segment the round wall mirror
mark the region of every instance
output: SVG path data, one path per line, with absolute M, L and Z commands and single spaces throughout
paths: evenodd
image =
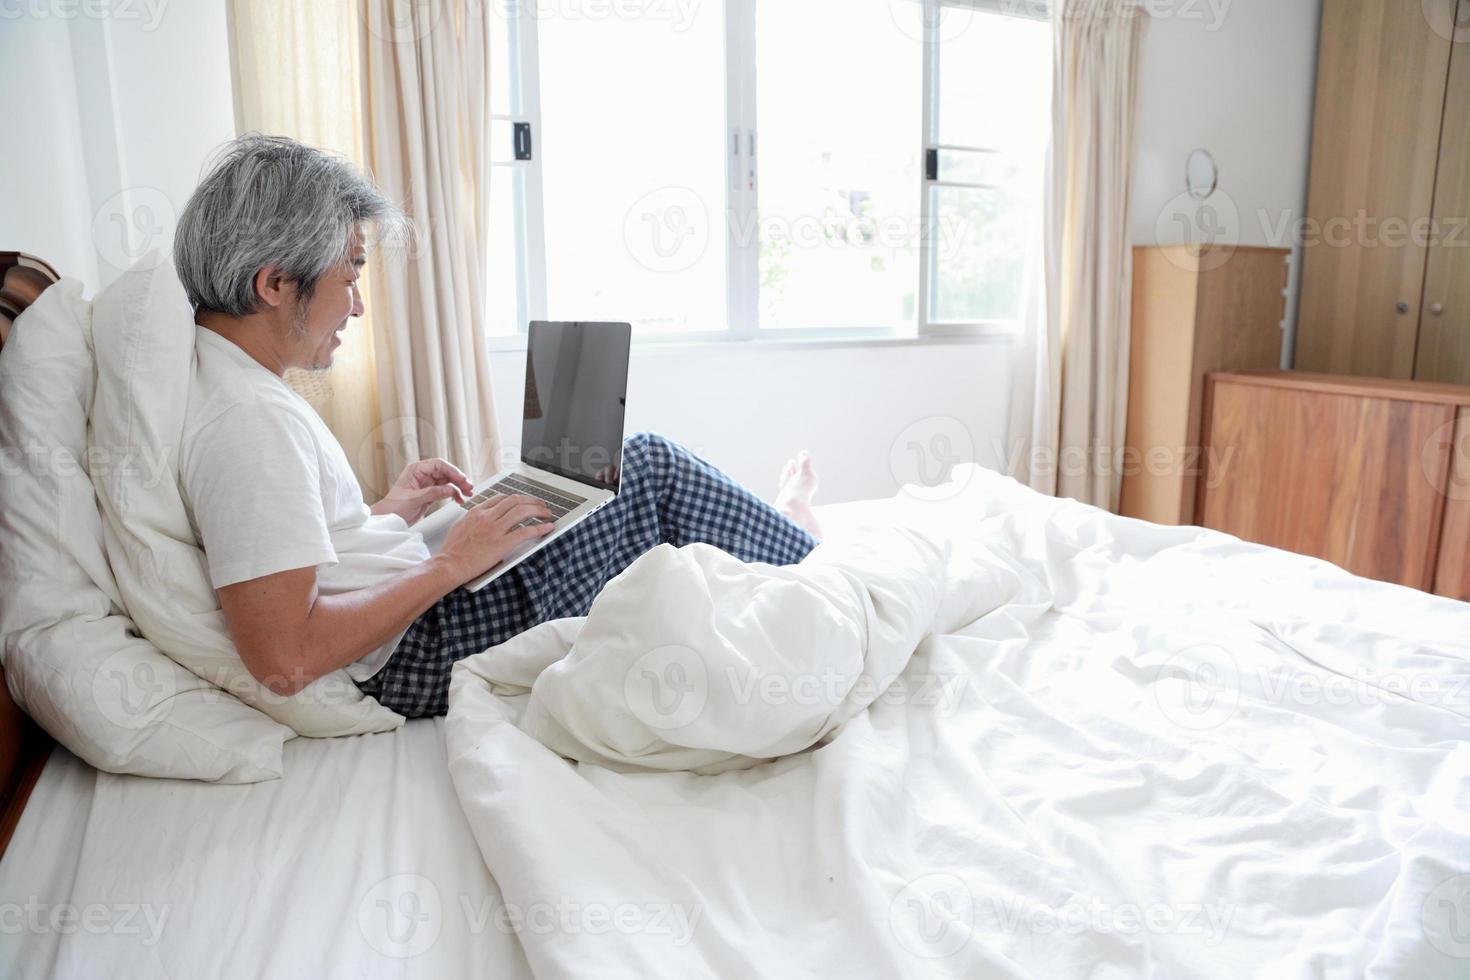
M 1189 195 L 1196 200 L 1206 200 L 1218 187 L 1218 168 L 1212 155 L 1207 150 L 1200 148 L 1190 152 L 1186 162 L 1186 185 Z

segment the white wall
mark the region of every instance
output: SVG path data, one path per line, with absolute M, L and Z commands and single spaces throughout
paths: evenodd
M 1222 225 L 1221 240 L 1241 245 L 1294 247 L 1294 222 L 1304 216 L 1316 71 L 1316 46 L 1321 0 L 1149 0 L 1155 14 L 1146 28 L 1139 74 L 1137 166 L 1134 179 L 1131 224 L 1134 244 L 1179 244 L 1198 240 L 1199 222 L 1194 204 L 1183 197 L 1185 160 L 1194 148 L 1205 148 L 1215 157 L 1220 173 L 1219 191 L 1207 201 Z M 1292 300 L 1288 304 L 1288 321 L 1293 320 L 1298 251 L 1293 260 Z
M 938 341 L 887 345 L 820 346 L 735 344 L 635 347 L 630 368 L 626 431 L 653 430 L 679 440 L 758 492 L 772 493 L 782 464 L 800 449 L 809 449 L 816 459 L 822 483 L 819 499 L 834 502 L 891 494 L 902 481 L 933 480 L 937 466 L 967 459 L 998 466 L 1005 455 L 1004 428 L 1009 390 L 1006 342 L 950 343 Z M 506 446 L 518 446 L 524 384 L 524 354 L 498 351 L 491 356 L 496 407 Z
M 92 217 L 85 170 L 82 131 L 67 22 L 54 18 L 19 24 L 0 21 L 0 91 L 12 94 L 13 106 L 7 115 L 6 135 L 0 146 L 0 249 L 25 251 L 45 258 L 63 272 L 96 284 L 96 259 L 88 235 Z
M 190 3 L 132 4 L 133 18 L 13 18 L 0 24 L 0 81 L 43 101 L 44 110 L 20 114 L 21 137 L 0 145 L 0 246 L 36 251 L 95 288 L 145 247 L 167 247 L 174 216 L 192 188 L 208 151 L 234 132 L 225 3 L 217 0 Z M 748 345 L 639 348 L 631 368 L 629 428 L 660 430 L 697 448 L 741 480 L 767 491 L 785 458 L 803 446 L 817 455 L 828 501 L 886 494 L 925 466 L 967 457 L 995 466 L 1001 463 L 1009 385 L 1009 345 L 991 341 L 848 346 Z M 1158 217 L 1180 191 L 1184 157 L 1196 145 L 1211 149 L 1221 165 L 1222 189 L 1244 217 L 1238 239 L 1245 244 L 1266 244 L 1258 212 L 1300 214 L 1304 195 L 1319 0 L 1150 0 L 1158 16 L 1146 30 L 1139 88 L 1139 153 L 1131 225 L 1136 244 L 1171 240 L 1158 231 Z M 508 443 L 518 442 L 521 354 L 493 354 L 497 403 Z
M 12 115 L 16 133 L 0 144 L 0 182 L 5 198 L 0 211 L 0 246 L 36 253 L 96 291 L 150 248 L 169 248 L 176 214 L 197 182 L 200 166 L 209 150 L 234 134 L 226 15 L 224 2 L 140 2 L 132 4 L 13 4 L 0 18 L 0 82 L 8 92 L 23 92 L 38 103 Z

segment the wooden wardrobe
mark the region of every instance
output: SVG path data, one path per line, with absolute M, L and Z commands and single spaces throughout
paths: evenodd
M 1300 370 L 1470 384 L 1470 0 L 1323 0 L 1309 193 L 1294 366 Z

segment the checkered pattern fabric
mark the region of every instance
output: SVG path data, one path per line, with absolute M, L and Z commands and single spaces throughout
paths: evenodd
M 456 661 L 507 640 L 538 623 L 552 619 L 585 615 L 603 586 L 645 552 L 659 544 L 709 543 L 744 561 L 783 565 L 799 562 L 817 543 L 810 534 L 689 450 L 655 434 L 636 434 L 625 441 L 618 497 L 570 531 L 475 594 L 461 588 L 445 596 L 411 625 L 382 671 L 358 686 L 387 706 L 408 717 L 443 715 L 447 710 L 449 672 Z

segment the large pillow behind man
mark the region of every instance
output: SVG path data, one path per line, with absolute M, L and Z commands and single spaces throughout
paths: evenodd
M 90 309 L 76 280 L 65 279 L 47 288 L 16 322 L 0 356 L 0 445 L 4 466 L 4 506 L 0 508 L 0 650 L 8 686 L 22 708 L 58 741 L 90 764 L 109 772 L 242 783 L 280 776 L 283 745 L 291 731 L 173 663 L 139 635 L 121 609 L 121 599 L 104 551 L 102 523 L 89 474 L 110 466 L 143 465 L 143 461 L 87 456 L 87 413 L 93 399 L 94 375 Z
M 92 320 L 99 374 L 89 440 L 103 455 L 131 454 L 167 462 L 154 476 L 141 468 L 114 467 L 94 481 L 103 510 L 106 547 L 126 608 L 146 636 L 174 661 L 303 735 L 322 737 L 390 730 L 401 726 L 404 718 L 361 693 L 342 669 L 317 679 L 293 697 L 280 696 L 256 681 L 244 666 L 230 638 L 208 572 L 206 560 L 189 521 L 178 483 L 179 449 L 194 362 L 196 324 L 172 264 L 151 253 L 94 299 Z M 263 487 L 273 476 L 264 471 L 259 476 Z

